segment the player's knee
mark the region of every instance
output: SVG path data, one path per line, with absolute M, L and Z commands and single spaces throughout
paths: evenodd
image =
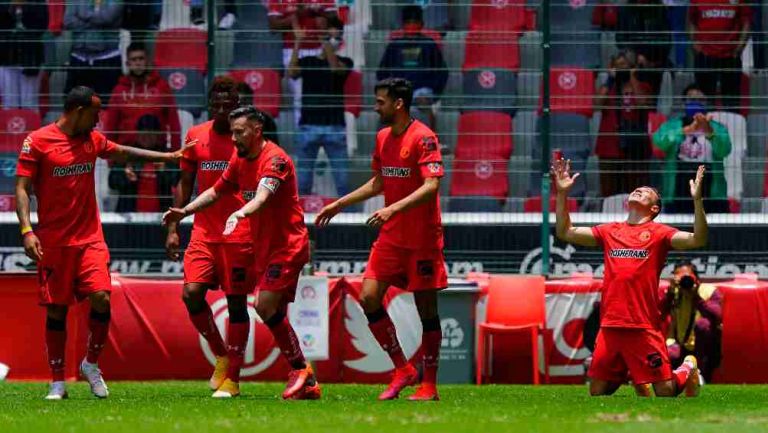
M 256 309 L 257 313 L 262 320 L 262 321 L 266 322 L 273 318 L 279 310 L 273 305 L 260 303 L 256 305 Z
M 56 321 L 65 321 L 67 316 L 68 309 L 67 306 L 61 305 L 48 305 L 46 314 L 47 318 Z
M 676 390 L 676 386 L 674 382 L 670 380 L 671 381 L 666 381 L 653 384 L 654 393 L 658 397 L 675 397 L 677 394 Z
M 372 313 L 377 311 L 382 308 L 382 304 L 380 298 L 373 293 L 367 293 L 363 292 L 365 293 L 361 293 L 360 299 L 360 303 L 365 313 Z
M 89 297 L 91 305 L 91 309 L 100 313 L 108 313 L 110 309 L 110 293 L 105 291 L 101 291 L 93 293 Z
M 192 285 L 185 285 L 183 289 L 182 295 L 182 299 L 188 311 L 193 314 L 199 312 L 204 308 L 205 302 L 205 290 L 198 286 Z

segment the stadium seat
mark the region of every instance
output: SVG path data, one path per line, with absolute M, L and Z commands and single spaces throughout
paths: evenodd
M 529 184 L 531 177 L 531 173 L 534 169 L 539 170 L 539 167 L 533 167 L 533 159 L 529 156 L 513 156 L 509 160 L 509 173 L 508 177 L 509 187 L 509 194 L 507 202 L 510 207 L 508 210 L 512 211 L 513 208 L 520 212 L 523 210 L 523 202 L 521 198 L 527 195 L 529 188 Z M 515 148 L 518 148 L 518 142 L 516 142 Z M 514 202 L 514 207 L 510 206 Z
M 233 30 L 269 30 L 268 13 L 267 9 L 262 2 L 249 2 L 246 4 L 239 5 L 237 12 L 237 19 L 233 27 Z
M 535 212 L 542 212 L 542 196 L 533 196 L 531 197 L 527 197 L 524 201 L 523 211 L 528 213 Z M 567 207 L 570 212 L 578 212 L 578 203 L 575 198 L 569 197 L 567 201 Z M 554 196 L 550 196 L 550 201 L 549 208 L 550 212 L 554 212 L 556 208 L 556 200 Z
M 713 119 L 725 125 L 728 130 L 731 143 L 731 151 L 724 161 L 725 166 L 724 171 L 725 177 L 727 181 L 727 197 L 737 199 L 741 198 L 743 191 L 743 186 L 742 179 L 740 175 L 742 170 L 742 159 L 746 156 L 747 150 L 747 127 L 746 120 L 742 115 L 734 113 L 733 112 L 712 112 Z
M 215 62 L 216 71 L 223 71 L 229 69 L 233 61 L 234 51 L 234 42 L 235 34 L 233 31 L 223 30 L 218 30 L 215 34 L 215 38 L 214 42 L 216 47 L 216 53 L 214 58 Z
M 598 0 L 568 0 L 570 1 L 554 2 L 550 4 L 550 25 L 553 32 L 564 32 L 581 33 L 595 30 L 592 21 L 594 7 L 598 4 Z
M 760 71 L 752 75 L 750 82 L 751 107 L 755 110 L 765 112 L 768 108 L 768 71 Z
M 484 68 L 496 68 L 517 71 L 520 65 L 518 39 L 517 34 L 500 33 L 496 33 L 484 31 L 473 31 L 468 34 L 465 43 L 465 54 L 463 68 L 465 71 L 473 69 Z
M 448 78 L 442 97 L 441 95 L 441 108 L 460 108 L 465 98 L 463 96 L 463 73 L 459 71 L 449 71 Z
M 524 71 L 540 71 L 542 65 L 543 57 L 541 45 L 543 40 L 541 32 L 535 31 L 528 31 L 530 32 L 525 32 L 519 41 L 520 51 L 520 69 Z
M 482 384 L 486 372 L 491 369 L 486 366 L 493 357 L 493 340 L 487 337 L 503 334 L 530 333 L 530 349 L 533 384 L 537 385 L 541 383 L 539 368 L 539 340 L 543 336 L 545 324 L 545 281 L 543 276 L 491 276 L 488 287 L 487 306 L 485 321 L 478 326 L 478 339 L 476 365 L 476 384 Z M 545 383 L 549 382 L 549 370 L 548 366 L 549 352 L 544 346 Z
M 345 111 L 352 114 L 356 117 L 359 116 L 363 108 L 363 78 L 361 72 L 354 70 L 349 73 L 349 74 L 345 82 L 344 90 L 345 96 Z
M 551 65 L 556 66 L 568 65 L 571 66 L 579 66 L 585 68 L 595 68 L 600 66 L 600 61 L 601 49 L 599 32 L 575 34 L 563 34 L 553 33 L 551 47 Z
M 159 71 L 161 75 L 168 83 L 174 94 L 178 108 L 189 111 L 197 118 L 205 108 L 207 103 L 206 99 L 205 78 L 202 71 L 196 69 L 178 68 L 167 68 Z
M 517 76 L 517 105 L 519 110 L 533 110 L 538 106 L 540 97 L 541 85 L 541 72 L 519 72 Z
M 12 109 L 10 110 L 0 110 L 0 153 L 13 153 L 18 154 L 21 148 L 24 139 L 28 133 L 41 127 L 41 120 L 37 111 L 22 109 Z
M 267 31 L 247 31 L 238 31 L 233 42 L 233 53 L 232 67 L 237 68 L 269 68 L 279 70 L 283 70 L 283 59 L 282 55 L 283 43 L 282 37 L 278 34 Z
M 376 30 L 371 30 L 364 38 L 363 46 L 364 50 L 365 66 L 372 71 L 378 70 L 382 58 L 386 49 L 388 42 L 388 31 Z
M 252 101 L 253 105 L 267 112 L 273 117 L 277 117 L 279 113 L 281 93 L 281 78 L 277 71 L 269 69 L 245 69 L 241 70 L 233 70 L 229 72 L 230 76 L 239 81 L 247 84 L 253 92 L 253 97 Z
M 422 5 L 424 14 L 423 15 L 425 26 L 430 29 L 443 30 L 450 27 L 450 8 L 448 2 L 445 0 L 438 0 L 437 2 L 428 0 L 414 0 L 413 3 Z
M 458 2 L 451 2 L 451 7 L 449 11 L 450 20 L 454 29 L 461 31 L 465 31 L 469 29 L 469 21 L 471 13 L 471 1 L 462 1 Z
M 0 192 L 4 193 L 11 194 L 15 191 L 16 171 L 17 162 L 19 154 L 20 144 L 19 142 L 11 152 L 6 153 L 0 152 Z M 15 211 L 15 207 L 10 209 Z
M 456 147 L 458 132 L 458 126 L 459 112 L 457 111 L 440 109 L 436 114 L 436 120 L 437 126 L 436 130 L 441 146 L 441 148 L 446 150 L 450 153 L 453 153 Z
M 470 30 L 513 32 L 521 32 L 525 29 L 526 25 L 525 0 L 507 0 L 503 1 L 493 0 L 473 0 L 470 15 L 469 26 Z
M 501 212 L 503 209 L 504 201 L 496 197 L 471 196 L 473 197 L 455 196 L 449 194 L 450 198 L 449 207 L 448 209 L 452 212 Z
M 177 28 L 166 30 L 159 32 L 155 41 L 154 64 L 157 69 L 188 69 L 197 71 L 203 74 L 207 69 L 208 56 L 207 49 L 207 33 L 201 30 L 190 28 Z
M 384 30 L 388 31 L 397 28 L 400 24 L 401 16 L 400 11 L 400 7 L 398 3 L 402 4 L 402 1 L 371 1 L 371 18 L 372 16 L 371 30 Z
M 503 69 L 475 69 L 463 72 L 463 93 L 464 97 L 461 105 L 462 111 L 494 111 L 506 113 L 513 116 L 516 110 L 516 100 L 515 96 L 517 87 L 515 72 Z
M 467 36 L 467 32 L 463 31 L 450 31 L 446 33 L 443 44 L 443 56 L 449 71 L 460 70 L 464 62 L 465 50 L 465 43 Z
M 375 148 L 376 138 L 376 134 L 381 127 L 378 114 L 372 111 L 362 111 L 357 121 L 357 132 L 358 136 L 357 143 L 357 156 L 364 158 L 370 159 Z
M 593 99 L 595 92 L 595 80 L 593 71 L 588 70 L 577 67 L 557 67 L 551 69 L 550 78 L 550 109 L 551 113 L 568 113 L 579 114 L 587 117 L 591 117 L 593 113 Z
M 319 195 L 307 195 L 299 197 L 299 201 L 302 208 L 305 213 L 317 213 L 325 206 L 333 202 L 335 199 L 330 197 Z
M 189 129 L 194 126 L 195 120 L 194 116 L 190 112 L 183 110 L 177 110 L 179 118 L 181 138 L 185 138 Z
M 373 106 L 375 103 L 375 98 L 374 89 L 377 82 L 376 74 L 375 70 L 371 70 L 366 67 L 362 72 L 362 82 L 363 90 L 362 99 L 364 107 L 368 108 Z
M 600 65 L 608 67 L 611 63 L 611 58 L 619 51 L 616 42 L 616 32 L 604 31 L 600 33 Z
M 758 114 L 750 114 L 747 119 L 748 148 L 747 156 L 754 157 L 768 157 L 768 114 L 764 113 Z
M 628 207 L 627 202 L 630 194 L 616 194 L 603 199 L 602 208 L 602 213 L 625 213 L 628 211 Z
M 533 153 L 536 148 L 537 138 L 537 116 L 535 112 L 531 111 L 518 111 L 515 116 L 513 124 L 514 150 L 514 154 L 525 157 L 534 157 Z
M 456 156 L 451 167 L 450 196 L 454 198 L 451 207 L 451 211 L 471 211 L 461 204 L 469 203 L 454 199 L 470 197 L 480 200 L 472 203 L 472 211 L 500 211 L 504 201 L 509 194 L 508 171 L 509 160 L 477 157 L 460 157 Z M 495 204 L 490 204 L 491 199 L 495 199 Z M 479 208 L 478 203 L 485 203 Z
M 764 197 L 764 191 L 768 192 L 765 183 L 765 166 L 766 162 L 765 157 L 744 157 L 742 161 L 742 172 L 741 170 L 743 188 L 742 197 L 747 198 Z
M 280 142 L 280 146 L 292 155 L 295 149 L 294 143 L 295 141 L 295 134 L 296 128 L 293 110 L 287 109 L 289 110 L 281 110 L 276 120 L 278 135 Z

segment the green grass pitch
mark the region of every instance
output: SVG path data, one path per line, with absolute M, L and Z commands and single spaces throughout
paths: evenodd
M 0 383 L 0 432 L 77 432 L 272 432 L 396 433 L 415 432 L 477 432 L 481 433 L 516 432 L 596 433 L 601 432 L 739 432 L 768 432 L 768 386 L 707 386 L 697 399 L 641 399 L 634 396 L 630 387 L 623 387 L 614 397 L 589 398 L 585 386 L 498 386 L 448 385 L 440 387 L 442 402 L 415 403 L 404 400 L 378 403 L 375 399 L 382 386 L 360 385 L 325 385 L 323 399 L 319 401 L 281 401 L 282 384 L 243 383 L 241 397 L 225 401 L 212 400 L 204 382 L 111 382 L 109 399 L 101 401 L 91 396 L 85 384 L 81 382 L 69 386 L 70 400 L 49 403 L 41 399 L 47 391 L 47 383 Z

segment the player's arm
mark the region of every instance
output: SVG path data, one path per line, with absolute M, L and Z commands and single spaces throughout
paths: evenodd
M 708 241 L 708 225 L 703 203 L 702 186 L 702 181 L 705 171 L 705 167 L 700 165 L 697 171 L 696 178 L 689 181 L 692 198 L 694 202 L 694 232 L 679 231 L 674 234 L 671 239 L 671 245 L 674 250 L 686 250 L 704 247 Z
M 163 216 L 163 224 L 166 226 L 173 223 L 177 223 L 187 216 L 192 215 L 214 204 L 221 196 L 214 186 L 206 190 L 191 202 L 182 208 L 174 207 L 165 212 Z
M 108 154 L 108 159 L 116 163 L 125 163 L 129 161 L 145 161 L 171 163 L 178 163 L 187 149 L 196 143 L 187 143 L 182 148 L 172 152 L 160 152 L 143 149 L 135 147 L 121 145 L 114 143 Z
M 234 232 L 239 220 L 246 218 L 254 213 L 259 212 L 268 201 L 277 191 L 281 183 L 279 179 L 271 177 L 265 177 L 261 179 L 254 198 L 249 201 L 237 211 L 231 214 L 227 220 L 223 234 L 228 235 Z
M 370 180 L 355 190 L 324 207 L 316 216 L 315 223 L 318 227 L 323 227 L 327 226 L 331 219 L 345 207 L 359 203 L 381 194 L 383 190 L 383 181 L 378 171 Z
M 190 201 L 195 179 L 195 171 L 182 170 L 180 176 L 175 192 L 173 200 L 173 208 L 182 208 Z M 178 233 L 178 222 L 172 221 L 167 224 L 166 252 L 168 257 L 172 260 L 178 260 L 180 256 L 180 239 Z
M 31 259 L 35 261 L 41 260 L 43 254 L 41 244 L 39 240 L 32 230 L 30 211 L 30 199 L 32 188 L 32 178 L 25 176 L 17 176 L 15 188 L 16 211 L 20 226 L 20 230 L 23 237 L 23 243 L 26 255 Z
M 598 246 L 598 242 L 590 227 L 574 227 L 571 222 L 567 204 L 568 194 L 579 174 L 570 175 L 570 160 L 559 159 L 553 162 L 551 174 L 554 178 L 556 190 L 556 234 L 559 239 L 571 244 L 590 247 Z
M 440 177 L 427 177 L 420 187 L 407 196 L 389 206 L 378 210 L 371 215 L 365 223 L 375 228 L 383 225 L 396 214 L 407 210 L 417 206 L 435 197 L 439 190 L 440 182 Z

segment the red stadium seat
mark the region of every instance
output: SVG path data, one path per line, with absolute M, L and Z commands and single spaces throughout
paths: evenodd
M 175 68 L 193 69 L 203 72 L 207 70 L 208 57 L 207 50 L 207 36 L 205 31 L 191 28 L 178 28 L 161 31 L 156 38 L 154 52 L 154 64 L 158 69 Z
M 509 159 L 513 150 L 513 141 L 512 137 L 513 125 L 511 116 L 504 113 L 484 111 L 474 111 L 461 114 L 459 118 L 457 143 L 455 153 L 455 157 L 466 159 L 474 157 L 502 159 Z
M 509 159 L 461 159 L 457 158 L 453 161 L 450 185 L 450 197 L 492 197 L 502 200 L 506 198 L 509 192 L 508 167 Z
M 316 213 L 320 211 L 323 207 L 331 203 L 336 199 L 324 196 L 316 195 L 308 195 L 306 196 L 301 196 L 299 199 L 301 206 L 305 213 Z
M 357 117 L 359 117 L 363 107 L 363 91 L 362 74 L 358 71 L 352 70 L 345 81 L 344 91 L 345 95 L 345 111 L 350 113 Z
M 278 72 L 271 69 L 249 69 L 245 70 L 233 70 L 228 73 L 236 80 L 246 83 L 253 90 L 253 105 L 266 112 L 273 117 L 278 117 L 281 95 L 281 79 Z
M 482 31 L 470 31 L 466 37 L 465 50 L 465 60 L 463 66 L 464 71 L 479 68 L 496 68 L 517 71 L 520 66 L 520 54 L 517 34 L 511 33 L 488 32 L 484 30 Z
M 525 0 L 473 0 L 471 8 L 469 26 L 470 30 L 487 30 L 514 32 L 522 32 L 526 27 L 526 21 Z
M 592 117 L 593 111 L 593 98 L 595 94 L 595 80 L 593 71 L 578 67 L 552 67 L 550 77 L 550 109 L 552 113 L 572 113 L 584 115 L 588 117 Z M 539 104 L 540 108 L 542 104 L 542 96 L 540 96 Z
M 542 200 L 541 196 L 536 196 L 532 197 L 529 197 L 525 199 L 523 207 L 524 212 L 542 212 Z M 568 198 L 567 205 L 569 212 L 574 212 L 578 211 L 578 201 L 574 198 Z M 554 212 L 556 208 L 556 204 L 555 197 L 551 195 L 550 200 L 550 204 L 549 208 L 550 212 Z
M 18 153 L 21 148 L 22 143 L 27 134 L 32 131 L 41 127 L 41 120 L 39 115 L 36 111 L 21 109 L 13 109 L 11 110 L 0 110 L 0 153 Z
M 546 321 L 545 316 L 545 279 L 541 276 L 491 276 L 488 288 L 487 306 L 485 322 L 481 323 L 478 328 L 478 340 L 476 366 L 476 382 L 481 385 L 487 370 L 486 365 L 492 357 L 493 347 L 493 340 L 488 341 L 488 335 L 529 333 L 532 364 L 533 384 L 538 385 L 540 381 L 539 364 L 539 337 L 544 333 Z M 549 365 L 548 358 L 549 352 L 545 344 L 544 350 L 545 366 Z M 549 381 L 548 366 L 545 370 L 545 382 Z

